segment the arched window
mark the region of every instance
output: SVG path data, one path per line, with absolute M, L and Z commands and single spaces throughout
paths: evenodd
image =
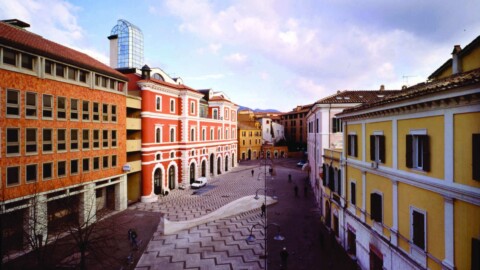
M 190 141 L 195 141 L 195 129 L 192 128 L 190 132 Z
M 191 114 L 195 114 L 195 104 L 192 100 L 190 107 L 191 105 L 190 111 L 191 109 Z
M 175 112 L 175 101 L 176 100 L 172 99 L 170 101 L 170 112 L 173 112 L 171 113 Z
M 155 138 L 155 142 L 157 143 L 161 143 L 161 128 L 159 127 L 156 128 Z
M 174 142 L 175 140 L 175 130 L 174 128 L 170 128 L 170 142 Z
M 221 138 L 221 129 L 218 130 L 217 139 L 220 140 Z
M 161 111 L 161 97 L 157 96 L 156 99 L 156 109 L 157 111 Z
M 218 119 L 218 110 L 217 109 L 213 109 L 213 119 Z
M 202 131 L 202 141 L 205 141 L 206 139 L 206 131 L 204 128 Z
M 214 131 L 212 128 L 210 131 L 210 140 L 214 140 Z

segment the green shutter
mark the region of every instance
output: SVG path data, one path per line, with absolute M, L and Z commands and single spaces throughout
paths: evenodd
M 412 158 L 413 152 L 412 154 L 413 146 L 413 135 L 406 135 L 406 167 L 411 168 L 413 167 L 413 156 Z
M 472 176 L 474 180 L 480 180 L 480 134 L 472 134 Z
M 383 135 L 379 136 L 379 155 L 380 163 L 386 163 L 385 146 L 385 137 L 386 136 Z
M 423 153 L 423 170 L 428 172 L 431 168 L 430 163 L 430 148 L 429 137 L 428 135 L 424 135 L 423 137 L 422 135 Z
M 370 135 L 370 159 L 371 161 L 375 161 L 375 135 Z

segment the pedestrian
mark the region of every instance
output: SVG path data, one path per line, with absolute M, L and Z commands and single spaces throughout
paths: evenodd
M 289 254 L 287 250 L 286 251 L 286 247 L 283 247 L 282 251 L 280 253 L 281 260 L 281 264 L 280 267 L 285 268 L 287 267 L 287 261 Z
M 288 176 L 288 180 L 290 184 L 292 181 L 292 177 L 290 173 Z
M 306 185 L 304 185 L 304 196 L 307 197 L 308 190 L 308 186 Z
M 296 184 L 294 188 L 295 196 L 296 197 L 298 197 L 298 187 Z
M 254 175 L 254 169 L 251 170 L 252 178 Z
M 266 206 L 264 202 L 261 207 L 261 217 L 263 217 L 264 216 L 266 211 Z
M 133 229 L 129 229 L 128 232 L 128 238 L 130 242 L 131 247 L 135 250 L 138 250 L 137 235 L 136 231 Z

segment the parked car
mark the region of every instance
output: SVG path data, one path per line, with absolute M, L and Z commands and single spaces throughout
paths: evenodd
M 307 162 L 303 160 L 297 163 L 297 167 L 303 167 Z
M 207 178 L 205 177 L 201 177 L 199 178 L 192 183 L 191 186 L 192 189 L 196 189 L 206 186 L 207 182 Z

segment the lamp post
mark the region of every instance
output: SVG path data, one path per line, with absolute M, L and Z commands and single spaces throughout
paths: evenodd
M 265 269 L 268 269 L 267 262 L 267 238 L 268 240 L 267 230 L 269 226 L 275 226 L 277 229 L 277 234 L 272 238 L 277 241 L 282 241 L 286 238 L 280 234 L 280 227 L 278 224 L 274 223 L 266 224 L 266 222 L 263 226 L 264 230 L 264 238 L 258 240 L 264 240 L 264 255 L 260 256 L 260 258 L 264 258 Z M 250 233 L 249 235 L 246 239 L 247 243 L 251 243 L 256 241 L 256 239 L 254 235 L 253 234 L 253 229 L 257 226 L 261 226 L 263 225 L 259 223 L 255 223 L 250 229 Z

